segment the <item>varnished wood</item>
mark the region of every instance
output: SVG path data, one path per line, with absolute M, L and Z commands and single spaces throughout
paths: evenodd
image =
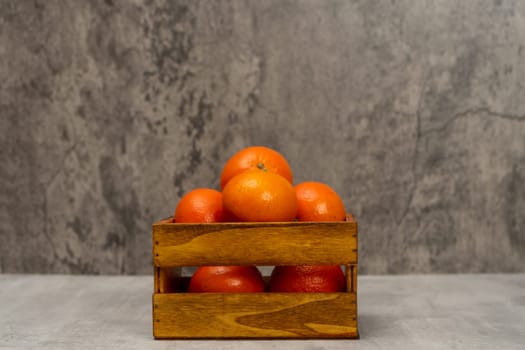
M 187 224 L 173 223 L 166 220 L 153 224 L 153 254 L 154 264 L 159 267 L 178 266 L 222 265 L 287 265 L 330 264 L 349 264 L 357 262 L 357 224 L 354 220 L 342 222 L 296 222 L 274 223 L 231 223 Z
M 346 270 L 345 274 L 346 280 L 346 289 L 348 293 L 351 293 L 357 296 L 357 289 L 358 265 L 356 264 L 348 264 L 350 265 L 346 265 Z M 357 303 L 356 303 L 354 312 L 356 316 L 356 320 L 357 319 L 358 309 Z M 356 329 L 357 327 L 357 321 L 356 323 Z
M 352 273 L 352 288 L 351 292 L 356 293 L 357 293 L 357 289 L 358 273 L 358 266 L 356 263 L 355 265 L 351 265 Z
M 175 292 L 180 290 L 181 274 L 181 267 L 168 267 L 164 268 L 154 267 L 154 293 L 170 293 Z
M 153 251 L 155 290 L 153 297 L 153 332 L 156 339 L 174 338 L 357 338 L 357 222 L 350 213 L 344 222 L 228 223 L 200 224 L 179 224 L 167 219 L 153 225 Z M 180 276 L 180 266 L 226 265 L 308 265 L 333 264 L 346 265 L 346 293 L 187 293 L 185 288 L 189 279 Z
M 351 272 L 352 274 L 351 266 L 352 265 L 348 264 L 346 265 L 345 266 L 345 273 L 346 291 L 348 292 L 352 292 L 352 277 Z
M 345 266 L 346 288 L 347 293 L 348 292 L 355 293 L 357 292 L 357 264 L 347 264 Z
M 175 293 L 173 294 L 155 294 L 153 298 L 153 318 L 155 338 L 318 338 L 357 338 L 356 295 L 352 293 L 243 293 L 234 294 L 214 293 Z

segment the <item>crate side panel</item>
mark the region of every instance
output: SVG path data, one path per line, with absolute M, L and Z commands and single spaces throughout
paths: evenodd
M 342 264 L 355 263 L 357 259 L 357 222 L 352 222 L 332 223 L 300 223 L 266 224 L 262 223 L 252 224 L 213 224 L 199 225 L 167 224 L 154 226 L 153 235 L 153 246 L 154 262 L 156 266 L 187 266 L 210 265 L 277 265 L 312 264 Z
M 178 294 L 155 294 L 153 308 L 154 334 L 155 338 L 344 338 L 357 338 L 356 295 L 352 293 L 262 293 L 232 294 L 210 293 L 201 294 L 187 293 Z

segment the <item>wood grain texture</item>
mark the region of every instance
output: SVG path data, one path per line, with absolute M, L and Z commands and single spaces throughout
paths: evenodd
M 346 222 L 322 222 L 248 223 L 179 224 L 163 220 L 153 225 L 153 252 L 154 264 L 159 267 L 178 266 L 223 265 L 289 265 L 312 264 L 350 264 L 357 263 L 357 223 L 350 215 Z
M 180 291 L 181 279 L 181 267 L 170 267 L 164 268 L 154 267 L 154 293 L 170 293 Z
M 356 263 L 355 265 L 351 265 L 352 277 L 352 287 L 351 291 L 357 293 L 358 287 L 358 278 L 357 280 L 358 272 L 358 266 Z
M 248 293 L 244 294 L 204 293 L 176 293 L 172 294 L 153 294 L 153 309 L 154 337 L 159 339 L 164 338 L 357 338 L 356 295 L 352 293 Z
M 348 264 L 346 265 L 345 266 L 345 273 L 346 291 L 349 292 L 356 292 L 355 284 L 354 284 L 356 276 L 356 265 Z
M 215 223 L 211 224 L 178 224 L 166 219 L 153 225 L 153 257 L 155 268 L 155 292 L 153 296 L 153 333 L 156 338 L 357 338 L 357 291 L 356 287 L 357 261 L 357 223 L 350 213 L 344 222 Z M 305 264 L 331 264 L 346 265 L 347 293 L 186 293 L 187 278 L 180 278 L 180 266 L 225 265 L 301 265 Z

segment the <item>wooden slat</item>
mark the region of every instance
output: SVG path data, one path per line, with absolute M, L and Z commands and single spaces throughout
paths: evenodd
M 346 291 L 348 292 L 352 292 L 352 277 L 351 272 L 352 274 L 351 266 L 353 265 L 348 264 L 346 265 L 345 266 L 345 273 L 346 287 Z
M 159 267 L 176 266 L 229 265 L 299 265 L 348 264 L 357 262 L 357 225 L 356 221 L 314 223 L 310 222 L 264 223 L 223 223 L 201 224 L 183 224 L 171 223 L 167 220 L 153 225 L 153 252 L 154 264 Z
M 164 268 L 154 267 L 154 293 L 168 293 L 175 292 L 180 290 L 181 274 L 181 267 L 170 267 Z
M 352 291 L 351 291 L 357 298 L 358 279 L 358 264 L 354 264 L 356 265 L 351 265 L 352 275 L 352 280 L 353 278 L 352 285 Z M 356 300 L 355 308 L 354 312 L 356 316 L 357 316 L 358 312 L 358 310 L 357 299 Z M 357 328 L 357 317 L 356 318 L 356 330 Z M 358 333 L 357 336 L 359 337 Z
M 347 293 L 348 292 L 355 293 L 357 292 L 357 264 L 349 264 L 345 266 L 346 288 Z
M 153 326 L 155 338 L 317 338 L 357 338 L 356 295 L 352 293 L 244 293 L 234 294 L 212 293 L 176 293 L 172 294 L 153 294 Z
M 352 279 L 353 277 L 352 286 L 352 292 L 357 292 L 358 271 L 358 265 L 352 265 Z

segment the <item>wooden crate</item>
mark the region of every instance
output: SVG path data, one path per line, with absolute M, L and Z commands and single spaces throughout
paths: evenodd
M 215 338 L 358 338 L 357 317 L 357 223 L 349 213 L 345 222 L 227 223 L 193 224 L 173 223 L 168 219 L 155 223 L 153 229 L 154 291 L 153 298 L 153 334 L 156 339 Z M 180 271 L 182 266 L 241 265 L 274 266 L 278 265 L 345 265 L 346 292 L 337 293 L 186 293 L 188 278 L 181 277 Z

